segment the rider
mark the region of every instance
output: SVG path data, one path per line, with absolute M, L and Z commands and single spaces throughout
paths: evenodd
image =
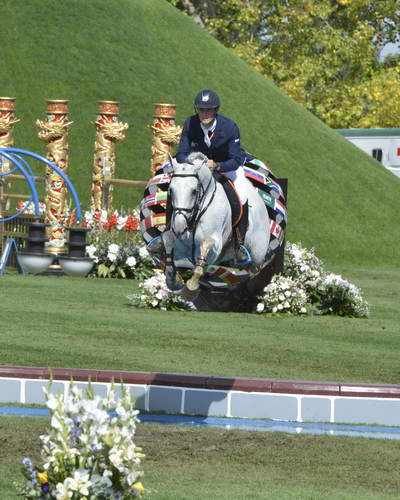
M 246 179 L 243 168 L 246 157 L 244 150 L 240 147 L 240 130 L 234 121 L 218 113 L 220 105 L 220 98 L 216 92 L 210 89 L 203 89 L 195 96 L 194 107 L 196 114 L 187 118 L 184 124 L 181 138 L 176 157 L 179 163 L 184 163 L 191 152 L 200 152 L 208 157 L 207 166 L 212 170 L 216 170 L 232 181 L 242 204 L 242 215 L 237 230 L 237 238 L 239 246 L 237 253 L 238 264 L 243 265 L 249 263 L 251 259 L 248 250 L 243 246 L 248 223 L 248 204 L 246 188 Z

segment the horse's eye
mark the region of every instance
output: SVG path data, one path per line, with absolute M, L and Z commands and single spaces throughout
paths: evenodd
M 193 198 L 196 194 L 196 189 L 192 189 L 191 192 Z

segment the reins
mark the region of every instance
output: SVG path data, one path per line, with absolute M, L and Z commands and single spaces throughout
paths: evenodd
M 174 215 L 179 214 L 183 215 L 186 221 L 188 231 L 192 233 L 192 261 L 194 262 L 195 257 L 194 244 L 195 235 L 198 223 L 201 218 L 206 212 L 212 203 L 216 192 L 217 182 L 212 174 L 206 188 L 204 188 L 200 180 L 198 173 L 194 174 L 188 173 L 181 173 L 179 174 L 172 174 L 171 182 L 174 177 L 194 177 L 197 179 L 198 183 L 196 191 L 194 204 L 191 208 L 181 207 L 172 207 L 172 211 Z M 212 181 L 214 181 L 214 188 L 211 196 L 207 204 L 200 211 L 200 208 L 208 191 Z M 171 228 L 175 236 L 178 238 L 174 230 L 172 223 Z M 185 214 L 189 213 L 189 215 Z

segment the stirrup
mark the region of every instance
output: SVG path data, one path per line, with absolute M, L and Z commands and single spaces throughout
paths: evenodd
M 251 264 L 252 260 L 250 253 L 244 245 L 240 244 L 238 249 L 236 253 L 237 256 L 236 265 L 241 266 L 245 266 Z
M 161 253 L 164 247 L 164 246 L 161 235 L 155 237 L 147 244 L 146 248 L 149 253 Z

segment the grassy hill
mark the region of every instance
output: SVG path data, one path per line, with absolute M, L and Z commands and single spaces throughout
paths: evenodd
M 398 265 L 398 245 L 400 241 L 400 226 L 397 222 L 400 181 L 279 91 L 275 86 L 224 48 L 189 19 L 162 0 L 70 0 L 62 2 L 58 0 L 2 0 L 2 28 L 0 35 L 0 95 L 16 96 L 16 114 L 22 121 L 15 128 L 16 146 L 44 153 L 44 146 L 36 137 L 35 119 L 45 117 L 45 99 L 70 99 L 70 105 L 70 161 L 69 173 L 81 197 L 82 205 L 86 208 L 89 198 L 95 121 L 98 99 L 121 101 L 121 120 L 131 124 L 127 137 L 118 147 L 117 177 L 146 180 L 149 175 L 151 136 L 148 126 L 152 121 L 153 102 L 169 102 L 177 104 L 179 124 L 191 112 L 194 94 L 203 87 L 215 88 L 222 97 L 222 112 L 236 120 L 241 128 L 243 146 L 268 164 L 278 176 L 289 177 L 289 239 L 316 248 L 319 256 L 333 264 Z M 140 192 L 121 187 L 115 189 L 115 207 L 132 206 L 140 199 Z

